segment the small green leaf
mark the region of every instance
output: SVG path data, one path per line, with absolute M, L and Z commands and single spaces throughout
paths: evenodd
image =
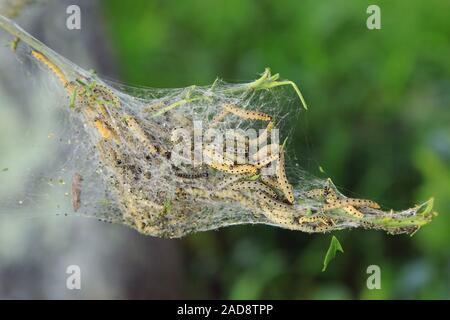
M 342 253 L 344 252 L 342 247 L 340 243 L 336 237 L 334 235 L 331 240 L 330 245 L 324 259 L 322 272 L 324 272 L 326 270 L 329 263 L 329 262 L 335 258 L 336 254 L 337 251 L 341 251 Z
M 75 108 L 75 101 L 76 103 L 77 90 L 79 89 L 75 88 L 75 90 L 74 90 L 72 95 L 70 99 L 70 103 L 69 106 L 71 109 Z
M 164 209 L 164 213 L 167 214 L 169 214 L 171 212 L 172 206 L 172 200 L 170 199 L 166 199 L 163 204 Z
M 420 205 L 418 211 L 417 210 L 417 215 L 420 215 L 425 216 L 432 213 L 433 206 L 434 202 L 434 198 L 430 198 L 428 201 Z M 437 215 L 437 213 L 434 214 Z
M 215 88 L 217 84 L 217 83 L 221 80 L 217 77 L 211 86 L 210 90 L 213 91 L 214 91 Z
M 80 79 L 78 79 L 77 77 L 76 82 L 83 86 L 87 86 L 87 84 Z
M 323 168 L 321 167 L 323 166 L 319 166 L 319 171 L 324 174 L 325 174 L 325 172 Z
M 285 139 L 286 140 L 284 140 L 281 148 L 284 149 L 285 146 L 287 142 L 288 138 L 287 136 Z
M 14 52 L 16 51 L 18 43 L 20 42 L 20 38 L 16 37 L 12 40 L 11 39 L 10 46 L 11 50 Z
M 94 80 L 89 84 L 89 88 L 91 91 L 95 89 L 96 85 L 96 80 Z

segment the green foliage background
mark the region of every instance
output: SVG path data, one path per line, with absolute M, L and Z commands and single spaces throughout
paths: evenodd
M 332 261 L 326 272 L 320 272 L 331 235 L 310 235 L 262 226 L 242 226 L 194 235 L 182 240 L 188 262 L 186 296 L 192 298 L 444 298 L 450 299 L 450 44 L 450 2 L 445 0 L 378 1 L 318 0 L 301 1 L 235 0 L 131 1 L 103 0 L 104 17 L 123 82 L 156 87 L 174 87 L 209 84 L 218 76 L 230 81 L 251 80 L 267 66 L 299 84 L 310 107 L 294 125 L 296 129 L 289 145 L 290 152 L 298 156 L 301 166 L 320 176 L 319 164 L 346 194 L 374 199 L 387 208 L 402 209 L 435 196 L 435 210 L 441 214 L 412 238 L 405 236 L 388 236 L 379 232 L 356 230 L 336 233 L 346 252 Z M 382 290 L 366 289 L 366 268 L 372 264 L 380 265 L 382 273 Z M 382 29 L 371 31 L 366 28 L 367 8 L 371 3 L 381 6 Z

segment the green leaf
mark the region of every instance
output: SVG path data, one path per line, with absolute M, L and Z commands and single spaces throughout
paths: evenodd
M 281 145 L 282 150 L 283 150 L 288 140 L 288 138 L 287 136 L 283 142 L 282 147 Z
M 337 251 L 341 251 L 342 253 L 344 252 L 342 247 L 340 243 L 336 237 L 334 235 L 331 240 L 330 245 L 324 259 L 322 272 L 324 272 L 326 270 L 329 263 L 329 262 L 335 258 L 336 254 Z
M 75 108 L 75 104 L 77 92 L 78 89 L 76 87 L 75 90 L 74 90 L 72 95 L 70 99 L 70 103 L 69 106 L 71 109 Z
M 89 88 L 91 91 L 95 89 L 96 85 L 96 80 L 91 80 L 93 81 L 89 84 Z
M 12 40 L 11 39 L 10 46 L 11 50 L 14 52 L 16 51 L 18 43 L 20 42 L 20 38 L 16 37 Z
M 77 77 L 76 82 L 85 87 L 88 85 L 80 79 L 79 80 Z
M 163 204 L 164 209 L 164 213 L 167 214 L 169 214 L 171 212 L 172 206 L 172 200 L 170 199 L 166 199 Z

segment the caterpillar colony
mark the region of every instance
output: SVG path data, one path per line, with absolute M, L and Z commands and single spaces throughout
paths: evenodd
M 76 154 L 77 158 L 90 158 L 73 167 L 72 199 L 67 199 L 69 211 L 88 216 L 99 216 L 103 220 L 127 225 L 146 235 L 171 238 L 237 224 L 263 224 L 311 233 L 361 227 L 367 229 L 383 230 L 391 234 L 412 233 L 433 219 L 432 200 L 402 211 L 383 210 L 374 201 L 347 197 L 340 193 L 330 180 L 316 178 L 288 164 L 288 145 L 280 144 L 274 134 L 286 131 L 286 117 L 295 118 L 306 105 L 298 87 L 292 81 L 282 80 L 268 69 L 255 81 L 241 84 L 229 84 L 217 79 L 211 86 L 167 89 L 133 88 L 110 82 L 82 69 L 51 50 L 6 18 L 0 16 L 0 26 L 12 36 L 18 38 L 29 60 L 38 65 L 43 72 L 53 76 L 59 84 L 59 91 L 65 95 L 64 109 L 73 127 L 69 130 L 84 132 L 83 153 Z M 207 130 L 215 130 L 243 147 L 238 150 L 224 153 L 222 147 L 204 136 Z M 181 141 L 187 142 L 190 153 L 181 155 L 174 151 Z M 257 135 L 249 137 L 243 133 L 253 128 Z M 97 193 L 85 192 L 85 188 L 92 190 L 102 190 L 101 197 Z

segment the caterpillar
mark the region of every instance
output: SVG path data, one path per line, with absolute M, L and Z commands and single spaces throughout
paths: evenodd
M 336 191 L 335 191 L 328 186 L 325 186 L 324 189 L 324 196 L 326 197 L 326 201 L 330 203 L 334 202 L 338 200 L 338 195 L 337 197 Z
M 350 215 L 355 217 L 359 219 L 363 218 L 364 216 L 364 214 L 362 213 L 354 207 L 352 206 L 346 206 L 342 208 L 342 209 Z
M 270 188 L 262 183 L 257 181 L 241 181 L 231 186 L 230 189 L 235 190 L 247 190 L 264 192 L 271 196 L 271 197 L 276 198 L 277 194 Z
M 195 173 L 187 173 L 177 172 L 174 174 L 178 177 L 186 179 L 197 179 L 204 178 L 208 177 L 208 173 L 207 172 Z
M 224 146 L 225 146 L 225 157 L 234 161 L 242 164 L 244 163 L 248 163 L 247 158 L 248 156 L 247 137 L 240 134 L 237 132 L 226 131 L 226 138 Z
M 102 138 L 108 140 L 112 138 L 118 143 L 120 143 L 120 140 L 117 134 L 113 128 L 106 122 L 102 120 L 101 119 L 98 115 L 97 110 L 96 110 L 90 106 L 85 107 L 82 111 L 85 115 L 87 119 L 89 119 L 93 122 L 95 127 Z
M 279 185 L 280 190 L 281 190 L 286 198 L 287 201 L 292 204 L 294 201 L 293 189 L 289 182 L 288 182 L 284 167 L 285 161 L 284 152 L 283 147 L 279 155 L 277 171 L 277 178 Z
M 339 199 L 334 201 L 330 201 L 328 204 L 324 205 L 324 209 L 326 210 L 330 210 L 346 206 L 367 207 L 375 209 L 379 209 L 380 207 L 377 203 L 371 200 L 361 199 L 345 198 L 347 199 Z
M 255 165 L 257 168 L 261 168 L 265 166 L 274 161 L 278 160 L 278 154 L 274 154 L 270 156 L 269 156 L 262 160 L 258 161 Z M 293 198 L 292 200 L 291 204 L 293 202 Z
M 320 198 L 324 196 L 327 203 L 323 206 L 323 210 L 326 211 L 340 208 L 350 215 L 359 219 L 363 218 L 364 214 L 355 208 L 354 206 L 360 207 L 362 206 L 366 206 L 371 208 L 378 209 L 379 205 L 373 201 L 369 200 L 361 199 L 350 199 L 352 198 L 344 199 L 338 199 L 337 193 L 328 186 L 323 189 L 315 189 L 310 191 L 306 193 L 307 197 L 314 198 Z
M 261 175 L 260 178 L 263 183 L 268 186 L 272 188 L 272 189 L 279 190 L 279 187 L 277 179 L 273 177 L 265 175 Z
M 314 225 L 316 226 L 312 226 L 312 231 L 315 232 L 319 232 L 324 233 L 329 232 L 333 230 L 333 227 L 325 225 Z
M 226 133 L 226 135 L 228 139 L 233 138 L 238 144 L 242 144 L 246 146 L 252 146 L 256 147 L 263 144 L 263 143 L 267 141 L 268 135 L 268 134 L 273 128 L 273 122 L 269 122 L 269 123 L 266 128 L 259 136 L 255 138 L 250 140 L 249 137 L 235 131 L 230 131 Z M 273 152 L 277 152 L 275 148 Z
M 328 226 L 332 225 L 334 224 L 332 220 L 326 217 L 320 215 L 317 215 L 313 216 L 303 216 L 298 219 L 298 221 L 300 224 L 307 223 L 320 222 L 325 225 Z
M 75 173 L 72 180 L 72 188 L 71 192 L 72 198 L 72 205 L 74 212 L 78 211 L 81 205 L 81 185 L 83 180 L 82 176 L 78 173 Z
M 231 184 L 232 184 L 242 179 L 249 177 L 249 175 L 247 174 L 241 174 L 243 175 L 235 174 L 237 175 L 232 175 L 225 178 L 217 185 L 217 189 L 219 190 L 223 189 Z
M 271 221 L 279 225 L 281 225 L 289 229 L 295 229 L 294 224 L 294 218 L 285 216 L 281 211 L 267 208 L 264 208 L 264 212 L 267 218 Z
M 217 170 L 234 174 L 243 174 L 248 173 L 253 175 L 257 173 L 257 168 L 254 166 L 246 164 L 238 165 L 231 166 L 215 162 L 212 162 L 208 165 Z
M 271 197 L 270 195 L 263 191 L 257 191 L 255 193 L 261 202 L 268 204 L 268 205 L 284 212 L 288 214 L 289 215 L 291 215 L 292 210 L 291 206 L 287 204 L 277 200 Z
M 33 49 L 31 53 L 34 58 L 38 60 L 48 67 L 50 70 L 58 79 L 63 85 L 65 88 L 69 83 L 61 69 L 55 64 L 49 60 L 46 56 L 39 52 L 34 50 Z
M 324 197 L 325 194 L 324 189 L 314 189 L 305 193 L 305 195 L 307 198 L 316 199 L 323 197 Z
M 238 116 L 247 119 L 254 120 L 271 121 L 271 116 L 270 116 L 265 113 L 257 111 L 248 110 L 242 109 L 234 105 L 230 104 L 225 104 L 224 107 L 225 110 Z
M 98 119 L 94 121 L 95 126 L 102 137 L 103 138 L 107 140 L 108 140 L 115 135 L 108 126 L 99 119 Z

